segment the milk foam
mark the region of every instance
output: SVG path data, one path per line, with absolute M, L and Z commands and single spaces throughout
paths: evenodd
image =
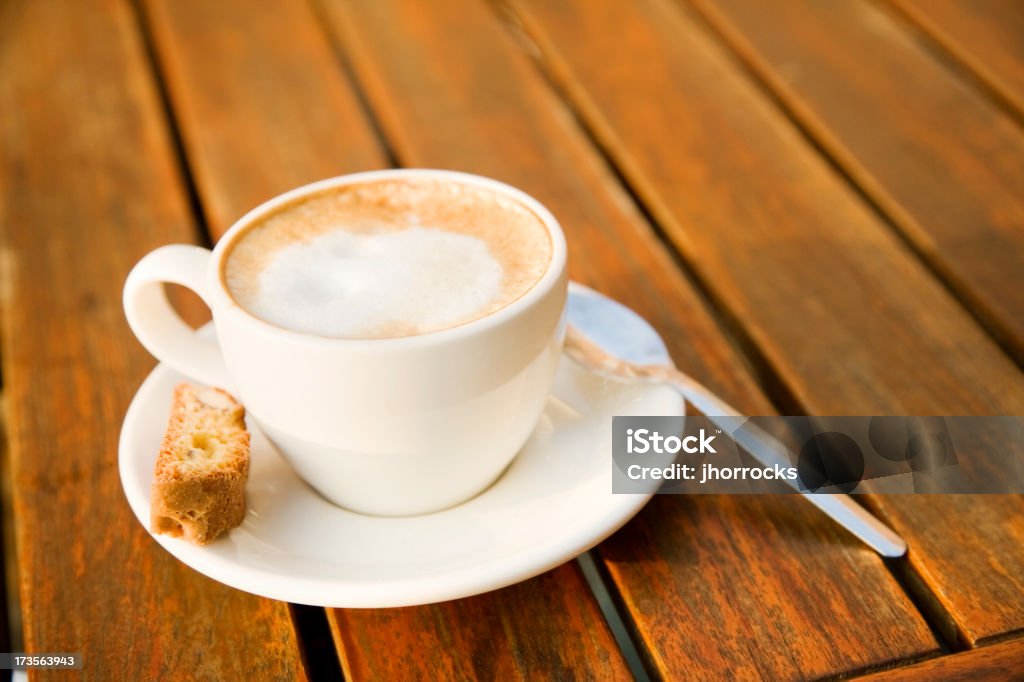
M 303 332 L 335 337 L 362 338 L 417 334 L 442 329 L 473 318 L 487 309 L 500 293 L 504 271 L 482 239 L 429 227 L 416 226 L 398 231 L 364 234 L 340 229 L 322 234 L 307 242 L 295 242 L 279 250 L 259 276 L 258 294 L 247 304 L 252 313 L 276 325 Z

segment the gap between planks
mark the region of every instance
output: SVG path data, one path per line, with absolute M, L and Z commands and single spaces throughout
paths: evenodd
M 364 118 L 368 124 L 376 143 L 383 152 L 387 166 L 394 168 L 405 167 L 399 152 L 387 136 L 380 120 L 376 115 L 366 91 L 358 77 L 350 59 L 333 35 L 324 9 L 321 3 L 312 0 L 308 3 L 318 28 L 325 42 L 329 47 L 353 93 Z
M 965 83 L 987 97 L 1024 130 L 1024 100 L 1020 100 L 1010 89 L 1005 89 L 996 76 L 992 75 L 979 60 L 970 55 L 967 50 L 957 45 L 955 39 L 944 34 L 942 27 L 933 22 L 918 8 L 903 0 L 873 0 L 877 3 L 884 2 L 893 15 L 899 15 L 918 40 L 932 55 Z
M 197 184 L 189 165 L 179 122 L 175 117 L 168 88 L 150 27 L 151 23 L 141 0 L 128 0 L 144 49 L 145 59 L 157 91 L 160 109 L 167 124 L 174 159 L 182 185 L 186 191 L 189 208 L 195 222 L 194 243 L 212 250 L 213 242 L 207 216 L 203 208 Z

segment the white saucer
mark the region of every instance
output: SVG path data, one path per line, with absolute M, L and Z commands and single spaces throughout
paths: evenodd
M 240 590 L 283 601 L 331 607 L 396 607 L 450 600 L 489 591 L 533 577 L 571 559 L 602 541 L 637 513 L 652 495 L 612 494 L 611 424 L 614 415 L 680 415 L 684 401 L 672 389 L 644 384 L 625 385 L 598 378 L 563 357 L 553 394 L 533 435 L 504 475 L 480 496 L 448 510 L 418 517 L 386 518 L 361 515 L 330 504 L 299 479 L 252 422 L 251 468 L 247 491 L 248 513 L 242 525 L 203 548 L 159 534 L 154 539 L 181 561 L 205 575 Z M 149 496 L 154 464 L 167 420 L 173 386 L 184 378 L 161 364 L 144 381 L 129 408 L 122 428 L 119 457 L 121 480 L 131 508 L 145 528 L 149 529 Z

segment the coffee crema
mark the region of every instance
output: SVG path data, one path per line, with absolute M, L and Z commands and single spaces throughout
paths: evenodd
M 229 291 L 240 306 L 262 320 L 286 329 L 329 337 L 361 339 L 402 337 L 428 333 L 464 324 L 498 311 L 522 296 L 541 279 L 552 258 L 552 243 L 544 223 L 524 205 L 496 191 L 451 181 L 405 179 L 373 181 L 327 189 L 287 204 L 245 229 L 228 247 L 222 276 Z

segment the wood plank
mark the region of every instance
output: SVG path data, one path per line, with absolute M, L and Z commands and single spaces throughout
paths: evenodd
M 180 564 L 153 542 L 135 519 L 121 492 L 117 463 L 118 429 L 131 396 L 153 363 L 128 330 L 121 311 L 121 288 L 129 268 L 150 249 L 169 241 L 190 241 L 195 232 L 132 9 L 120 0 L 101 0 L 91 3 L 44 1 L 3 3 L 0 14 L 0 207 L 3 370 L 22 589 L 25 647 L 31 652 L 82 652 L 88 679 L 292 679 L 305 677 L 287 606 L 226 588 Z
M 20 605 L 18 597 L 18 576 L 17 559 L 14 538 L 13 497 L 13 484 L 5 419 L 7 414 L 6 397 L 0 388 L 0 580 L 0 610 L 0 647 L 9 652 L 23 651 L 21 632 Z
M 935 658 L 914 665 L 869 675 L 858 679 L 864 682 L 918 682 L 923 679 L 932 682 L 985 682 L 993 680 L 1012 680 L 1024 678 L 1024 639 L 1015 639 L 1010 641 L 952 655 Z
M 1018 414 L 1024 409 L 1024 383 L 1016 366 L 816 153 L 694 17 L 678 5 L 660 0 L 624 4 L 608 0 L 589 1 L 585 10 L 566 0 L 515 0 L 519 16 L 537 43 L 548 67 L 690 265 L 742 327 L 795 409 L 814 414 Z M 1024 553 L 1019 552 L 1024 503 L 1020 497 L 972 496 L 917 497 L 893 496 L 873 500 L 911 544 L 910 562 L 951 620 L 936 624 L 969 644 L 1024 626 Z
M 1024 118 L 1024 6 L 1017 0 L 889 0 L 985 83 L 1020 116 Z
M 587 588 L 578 566 L 572 562 L 528 581 L 493 593 L 411 609 L 357 610 L 332 610 L 331 627 L 345 655 L 345 675 L 348 680 L 407 680 L 411 670 L 421 679 L 440 680 L 623 679 L 629 678 L 614 643 L 603 628 L 594 628 L 574 602 Z M 587 642 L 587 646 L 560 647 L 557 643 L 562 640 Z M 565 618 L 551 619 L 552 612 L 565 612 Z M 539 592 L 548 596 L 547 600 L 536 599 Z
M 13 646 L 13 630 L 19 626 L 10 616 L 18 606 L 16 601 L 12 601 L 11 586 L 16 584 L 16 559 L 13 549 L 13 520 L 11 499 L 12 493 L 12 482 L 9 467 L 4 424 L 0 417 L 0 650 L 7 652 L 21 651 Z M 0 391 L 0 415 L 6 415 L 6 410 L 3 395 Z
M 258 10 L 241 0 L 219 2 L 146 0 L 147 13 L 178 118 L 182 123 L 186 149 L 215 238 L 259 200 L 312 180 L 348 172 L 383 167 L 388 162 L 311 10 L 305 4 L 282 1 L 261 4 Z M 573 565 L 525 585 L 438 607 L 331 612 L 344 667 L 363 676 L 389 679 L 429 677 L 443 652 L 427 645 L 433 640 L 446 642 L 445 660 L 470 662 L 484 669 L 502 669 L 509 664 L 522 674 L 557 677 L 568 660 L 581 677 L 608 678 L 627 676 L 626 667 L 598 607 Z M 484 625 L 476 618 L 483 611 L 503 627 L 481 640 Z M 355 622 L 386 623 L 386 636 L 356 628 Z M 543 648 L 537 646 L 539 632 L 548 637 Z M 367 644 L 365 649 L 346 646 L 355 640 Z M 514 663 L 503 661 L 508 652 L 516 652 Z M 467 633 L 453 640 L 450 633 Z
M 751 412 L 764 413 L 771 409 L 696 293 L 555 95 L 485 5 L 471 0 L 425 5 L 411 0 L 367 3 L 325 2 L 328 17 L 398 156 L 410 165 L 456 168 L 493 176 L 524 188 L 553 209 L 568 234 L 572 276 L 617 297 L 644 314 L 663 332 L 678 363 Z M 620 585 L 653 670 L 669 677 L 752 676 L 754 670 L 771 679 L 789 679 L 828 674 L 934 652 L 935 642 L 878 559 L 795 498 L 672 498 L 660 498 L 601 549 Z M 370 646 L 379 621 L 347 613 L 345 624 L 364 635 L 357 645 Z
M 907 32 L 907 27 L 874 4 L 848 0 L 824 3 L 807 0 L 775 8 L 755 0 L 693 0 L 697 7 L 784 103 L 800 123 L 884 211 L 920 253 L 1013 355 L 1024 365 L 1024 288 L 1020 282 L 1024 263 L 1024 133 L 999 107 L 969 87 Z

